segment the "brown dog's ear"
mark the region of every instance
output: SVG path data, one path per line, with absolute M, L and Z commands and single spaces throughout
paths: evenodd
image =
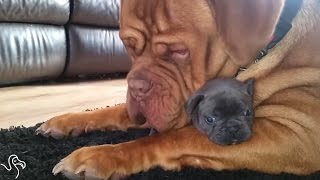
M 236 64 L 243 67 L 254 61 L 259 51 L 267 45 L 271 39 L 276 25 L 282 11 L 284 4 L 284 0 L 208 0 L 212 5 L 212 10 L 216 20 L 218 30 L 223 39 L 224 43 L 225 43 L 227 52 L 234 62 Z
M 194 121 L 198 119 L 198 106 L 200 102 L 204 99 L 204 95 L 199 94 L 195 93 L 197 94 L 192 95 L 187 101 L 185 105 L 185 110 L 189 118 Z
M 255 82 L 254 78 L 249 78 L 251 79 L 247 79 L 244 83 L 246 87 L 246 90 L 249 95 L 252 96 L 254 92 L 253 93 L 254 89 L 254 80 Z

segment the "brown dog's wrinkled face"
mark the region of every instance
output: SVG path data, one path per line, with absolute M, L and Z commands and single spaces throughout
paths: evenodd
M 230 53 L 234 49 L 239 50 L 233 45 L 228 46 L 229 41 L 223 36 L 229 36 L 229 33 L 223 34 L 218 29 L 224 29 L 225 24 L 218 23 L 225 17 L 222 13 L 216 14 L 214 7 L 220 6 L 226 8 L 225 4 L 215 3 L 209 5 L 207 1 L 203 0 L 196 1 L 192 0 L 121 0 L 120 28 L 120 36 L 132 61 L 132 68 L 127 77 L 128 83 L 127 103 L 129 118 L 140 124 L 145 124 L 161 132 L 169 129 L 183 127 L 188 123 L 183 106 L 187 98 L 210 78 L 218 76 L 233 76 L 236 72 L 239 66 L 250 63 L 252 58 L 259 49 L 264 46 L 265 42 L 258 45 L 248 51 L 249 56 L 242 57 L 238 60 L 233 58 L 235 54 Z M 263 31 L 264 35 L 261 39 L 269 39 L 272 33 L 272 29 L 267 32 Z M 233 21 L 237 16 L 235 17 L 229 17 Z M 227 10 L 220 10 L 225 14 Z M 253 33 L 248 32 L 252 38 Z M 273 3 L 279 0 L 271 0 Z M 260 26 L 259 29 L 264 28 L 264 26 Z M 233 1 L 229 1 L 231 6 Z M 265 24 L 269 25 L 267 20 Z M 255 1 L 248 1 L 255 3 Z
M 183 105 L 187 97 L 199 86 L 205 81 L 206 77 L 205 66 L 203 59 L 208 59 L 205 56 L 208 45 L 213 38 L 208 35 L 215 31 L 209 7 L 203 2 L 194 2 L 195 6 L 183 6 L 187 3 L 183 0 L 173 1 L 160 1 L 148 0 L 130 1 L 122 1 L 121 26 L 120 36 L 123 41 L 132 60 L 132 68 L 127 77 L 128 85 L 127 103 L 130 118 L 139 123 L 144 123 L 145 121 L 159 132 L 175 127 L 183 127 L 187 122 L 183 112 Z M 206 12 L 207 16 L 199 16 L 197 12 Z M 199 69 L 192 69 L 191 65 Z M 192 73 L 199 74 L 195 77 Z

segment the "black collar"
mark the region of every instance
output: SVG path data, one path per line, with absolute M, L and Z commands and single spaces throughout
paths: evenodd
M 286 0 L 285 3 L 282 13 L 276 26 L 275 31 L 272 37 L 272 39 L 268 45 L 260 51 L 256 58 L 255 63 L 262 59 L 263 57 L 267 55 L 269 50 L 271 49 L 279 42 L 283 39 L 285 35 L 289 32 L 292 27 L 292 22 L 294 18 L 297 14 L 300 9 L 302 4 L 302 0 Z M 239 72 L 240 71 L 243 71 L 247 69 L 245 68 L 240 68 Z
M 284 8 L 277 25 L 271 41 L 266 47 L 261 50 L 256 59 L 259 60 L 263 58 L 268 52 L 268 50 L 273 48 L 276 44 L 282 40 L 285 35 L 289 32 L 292 27 L 292 22 L 294 18 L 297 14 L 301 6 L 302 2 L 302 0 L 286 0 L 285 3 Z

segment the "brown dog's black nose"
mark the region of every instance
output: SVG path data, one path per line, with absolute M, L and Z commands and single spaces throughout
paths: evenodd
M 146 80 L 138 79 L 132 79 L 128 81 L 128 84 L 131 91 L 133 91 L 133 93 L 137 96 L 142 96 L 146 93 L 151 89 L 151 85 L 150 81 Z

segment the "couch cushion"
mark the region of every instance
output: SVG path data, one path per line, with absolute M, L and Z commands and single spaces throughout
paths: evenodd
M 0 22 L 25 22 L 46 23 L 51 24 L 62 25 L 66 23 L 69 19 L 70 13 L 70 7 L 69 0 L 0 0 Z
M 85 74 L 109 73 L 118 72 L 128 72 L 131 65 L 126 52 L 122 43 L 118 35 L 119 31 L 117 30 L 112 30 L 104 28 L 96 28 L 74 25 L 69 26 L 70 50 L 70 58 L 69 63 L 66 70 L 66 75 L 71 76 Z
M 119 8 L 120 0 L 75 0 L 74 3 L 73 14 L 72 12 L 71 21 L 73 23 L 80 24 L 93 25 L 109 27 L 119 27 L 118 22 Z
M 63 27 L 46 25 L 37 25 L 6 23 L 0 23 L 0 85 L 20 82 L 55 77 L 59 76 L 63 71 L 66 59 L 66 35 Z

